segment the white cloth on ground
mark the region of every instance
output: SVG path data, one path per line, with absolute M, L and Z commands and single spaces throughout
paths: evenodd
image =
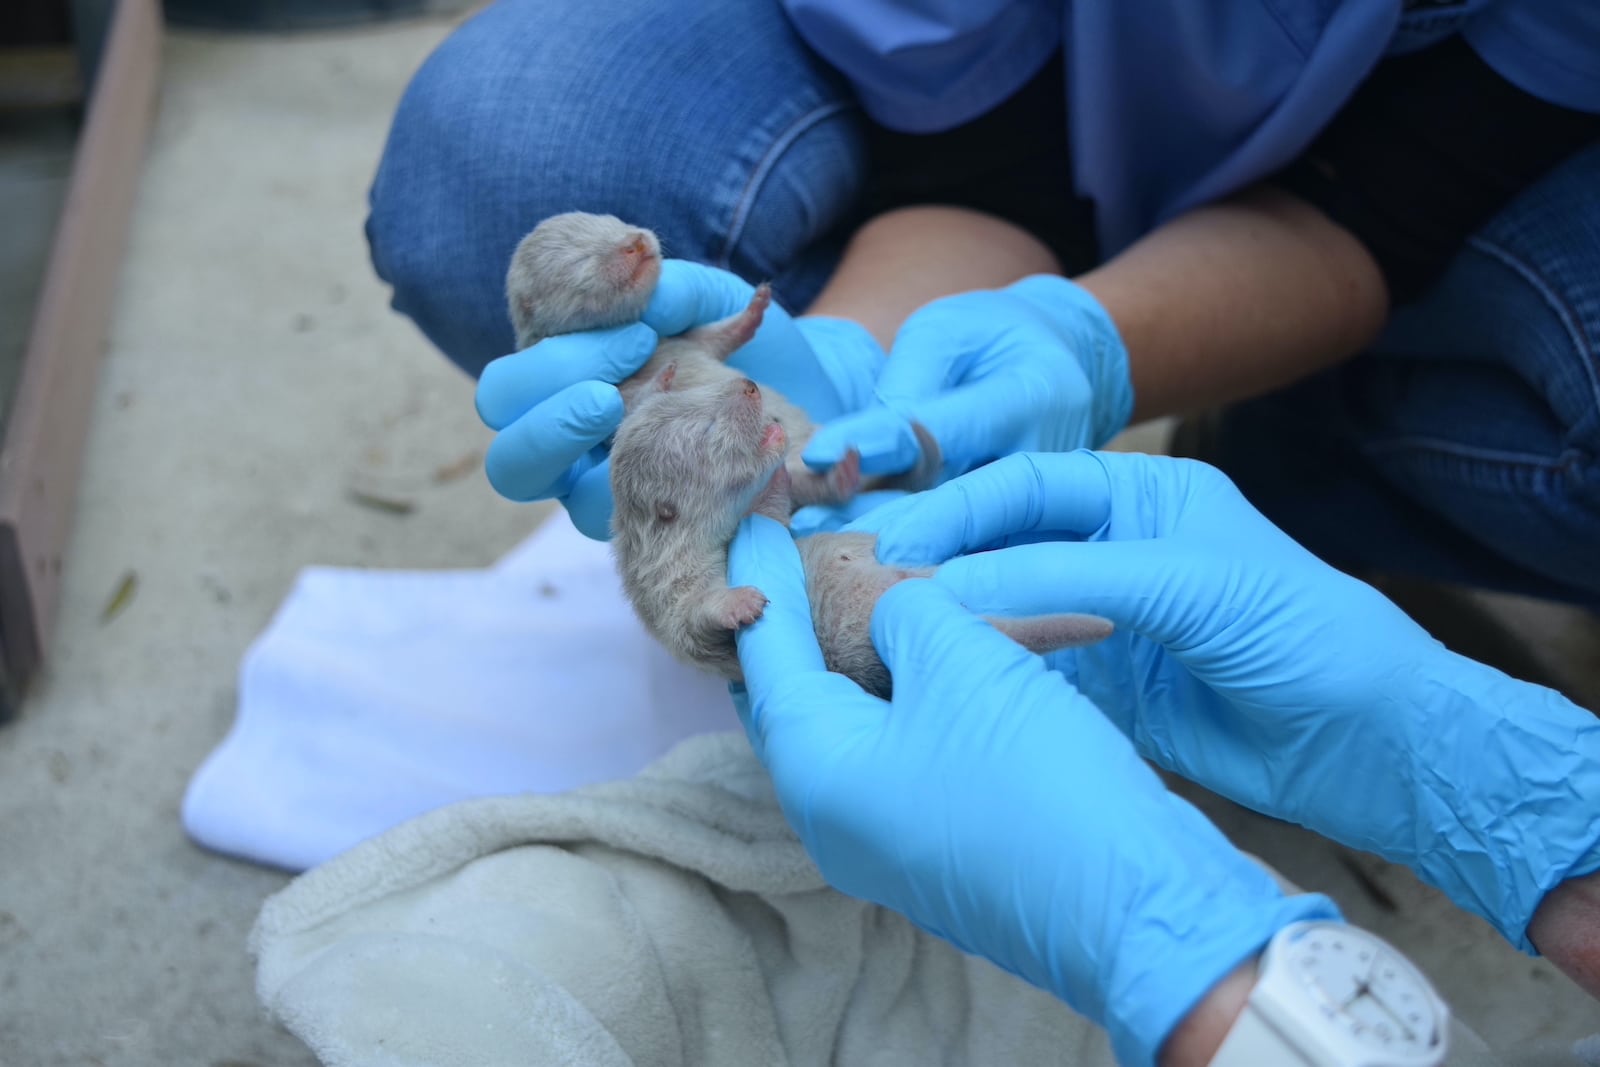
M 558 508 L 534 535 L 491 569 L 422 573 L 309 567 L 246 655 L 240 670 L 236 724 L 191 779 L 181 813 L 187 833 L 208 848 L 273 866 L 302 871 L 413 816 L 470 797 L 557 791 L 634 774 L 688 735 L 738 727 L 724 684 L 677 662 L 644 632 L 622 593 L 608 547 L 579 534 Z
M 1103 1033 L 1053 998 L 913 927 L 897 914 L 829 890 L 782 818 L 767 777 L 740 733 L 691 738 L 637 778 L 587 787 L 562 796 L 524 796 L 465 801 L 407 823 L 299 878 L 265 903 L 252 934 L 259 999 L 330 1067 L 437 1067 L 560 1064 L 576 1067 L 753 1067 L 757 1065 L 1114 1065 Z M 1475 1037 L 1455 1027 L 1453 1067 L 1493 1064 Z

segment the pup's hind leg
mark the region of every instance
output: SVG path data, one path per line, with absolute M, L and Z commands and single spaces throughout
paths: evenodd
M 753 586 L 730 588 L 724 582 L 718 586 L 684 593 L 652 631 L 681 657 L 698 666 L 735 680 L 739 675 L 734 639 L 737 630 L 758 620 L 764 612 L 768 599 Z
M 771 301 L 771 286 L 763 282 L 756 290 L 746 308 L 731 317 L 690 330 L 682 336 L 702 346 L 705 353 L 724 363 L 733 353 L 752 339 L 763 321 L 765 312 Z

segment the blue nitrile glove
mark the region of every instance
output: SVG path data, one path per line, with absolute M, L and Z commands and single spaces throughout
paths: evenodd
M 942 447 L 945 477 L 955 476 L 996 458 L 1021 451 L 1063 451 L 1101 445 L 1125 427 L 1133 409 L 1133 394 L 1126 350 L 1110 315 L 1086 289 L 1064 278 L 1038 274 L 997 290 L 968 292 L 937 300 L 914 312 L 900 329 L 876 388 L 878 405 L 823 426 L 802 453 L 807 463 L 822 470 L 837 462 L 850 446 L 860 449 L 864 474 L 908 471 L 920 453 L 909 422 L 919 421 Z
M 770 599 L 763 617 L 736 638 L 746 683 L 735 699 L 753 747 L 770 771 L 786 817 L 830 885 L 901 912 L 922 928 L 1048 991 L 1108 1030 L 1120 1062 L 1148 1066 L 1171 1030 L 1212 986 L 1291 921 L 1338 915 L 1330 900 L 1313 894 L 1286 898 L 1264 869 L 1238 852 L 1197 810 L 1167 790 L 1111 722 L 1044 663 L 961 607 L 950 593 L 929 581 L 903 581 L 882 598 L 872 618 L 872 638 L 895 679 L 892 704 L 868 695 L 842 675 L 827 673 L 814 635 L 799 556 L 787 529 L 756 516 L 743 523 L 730 549 L 730 583 L 757 585 Z
M 475 394 L 479 416 L 496 434 L 486 457 L 486 472 L 493 487 L 504 496 L 520 502 L 556 498 L 567 508 L 576 526 L 591 538 L 606 539 L 612 506 L 606 444 L 623 417 L 623 404 L 615 385 L 644 365 L 659 339 L 736 314 L 748 304 L 754 287 L 729 272 L 681 260 L 663 261 L 660 282 L 639 324 L 548 338 L 523 351 L 494 360 L 483 371 Z M 728 362 L 758 381 L 774 387 L 820 422 L 866 405 L 884 358 L 880 345 L 860 325 L 837 319 L 794 319 L 775 304 L 768 309 L 758 334 Z
M 1600 869 L 1600 721 L 1551 690 L 1519 681 L 1445 649 L 1375 589 L 1322 563 L 1261 516 L 1218 470 L 1197 462 L 1152 456 L 1082 453 L 1015 456 L 878 511 L 854 525 L 879 532 L 879 558 L 904 564 L 942 560 L 991 545 L 1054 539 L 950 561 L 936 577 L 974 610 L 1021 614 L 1071 610 L 1112 618 L 1120 632 L 1104 644 L 1055 654 L 1050 661 L 1112 717 L 1148 758 L 1240 803 L 1406 865 L 1531 953 L 1525 928 L 1545 893 L 1563 880 Z

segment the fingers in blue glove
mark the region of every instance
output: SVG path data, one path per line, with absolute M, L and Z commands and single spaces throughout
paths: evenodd
M 859 326 L 845 338 L 821 323 L 804 332 L 784 309 L 776 304 L 768 308 L 758 333 L 728 361 L 728 365 L 779 391 L 816 421 L 830 419 L 864 404 L 882 352 L 867 338 L 865 351 Z M 688 261 L 668 259 L 662 263 L 661 277 L 641 320 L 663 336 L 670 336 L 735 315 L 748 305 L 755 287 L 728 271 Z M 834 335 L 814 346 L 811 336 Z M 850 349 L 847 359 L 840 346 Z
M 1069 453 L 1029 453 L 1006 457 L 933 489 L 886 505 L 851 523 L 848 529 L 878 534 L 877 555 L 882 562 L 909 566 L 937 564 L 958 555 L 1001 545 L 1010 538 L 1044 531 L 1076 538 L 1091 536 L 1109 521 L 1113 485 L 1105 464 L 1116 457 L 1081 450 Z
M 789 530 L 774 520 L 754 515 L 743 520 L 730 546 L 729 579 L 731 585 L 753 585 L 769 598 L 762 618 L 735 634 L 744 680 L 744 694 L 735 693 L 735 703 L 755 752 L 765 761 L 770 758 L 766 740 L 776 720 L 804 723 L 819 706 L 835 712 L 829 728 L 839 728 L 853 711 L 878 715 L 881 702 L 869 697 L 847 677 L 828 673 L 814 630 L 802 562 Z M 820 738 L 794 739 L 774 754 L 779 762 L 806 759 Z
M 920 459 L 921 449 L 909 420 L 886 408 L 871 408 L 831 421 L 817 429 L 802 453 L 803 461 L 814 470 L 826 470 L 837 464 L 852 447 L 860 453 L 861 470 L 864 475 L 895 474 L 911 470 Z
M 920 458 L 920 447 L 906 413 L 920 403 L 937 397 L 957 382 L 972 353 L 969 348 L 951 343 L 947 329 L 913 317 L 896 337 L 896 347 L 915 342 L 920 333 L 934 335 L 914 355 L 885 361 L 874 385 L 876 404 L 821 426 L 803 451 L 803 459 L 815 469 L 825 469 L 838 462 L 851 447 L 859 450 L 863 474 L 892 474 L 910 470 Z M 933 437 L 943 446 L 946 438 L 934 431 Z
M 760 515 L 747 517 L 740 526 L 730 547 L 729 580 L 731 586 L 751 585 L 761 589 L 770 601 L 761 619 L 737 632 L 737 642 L 750 693 L 759 700 L 786 675 L 825 671 L 824 660 L 815 635 L 806 589 L 803 563 L 789 531 L 782 524 Z
M 588 454 L 614 432 L 623 415 L 623 402 L 615 386 L 599 381 L 580 381 L 538 404 L 499 431 L 489 447 L 485 462 L 487 477 L 496 491 L 512 500 L 523 502 L 565 495 L 596 461 Z
M 742 524 L 730 554 L 730 582 L 760 586 L 771 600 L 765 616 L 737 636 L 748 690 L 738 702 L 753 746 L 770 769 L 787 816 L 829 881 L 845 891 L 902 910 L 919 925 L 1055 993 L 1108 1028 L 1124 1062 L 1150 1064 L 1164 1036 L 1214 982 L 1289 920 L 1335 913 L 1325 898 L 1283 899 L 1265 873 L 1238 855 L 1204 818 L 1169 793 L 1095 709 L 1037 660 L 966 610 L 949 591 L 927 581 L 903 581 L 882 597 L 872 618 L 873 640 L 896 677 L 894 708 L 823 668 L 806 601 L 803 568 L 787 529 L 759 516 Z
M 695 327 L 718 321 L 738 313 L 749 303 L 755 287 L 732 273 L 702 264 L 678 259 L 667 259 L 662 264 L 660 280 L 641 318 L 643 323 L 664 337 L 676 336 Z
M 975 468 L 1016 447 L 1016 443 L 1024 440 L 1037 415 L 1033 409 L 1018 403 L 1015 397 L 1026 390 L 1027 383 L 996 377 L 981 379 L 904 408 L 910 416 L 923 425 L 960 472 Z
M 610 481 L 610 460 L 608 455 L 579 476 L 562 501 L 575 528 L 593 540 L 609 540 L 611 533 L 610 527 L 614 504 Z
M 858 493 L 843 504 L 830 506 L 818 505 L 801 508 L 790 517 L 790 532 L 797 538 L 821 532 L 836 532 L 879 507 L 907 496 L 906 490 L 886 489 Z
M 1075 479 L 1082 457 L 1023 457 L 974 474 L 862 521 L 898 531 L 908 517 L 934 526 L 936 556 L 1027 530 L 1057 527 L 1098 538 L 1090 543 L 1044 543 L 953 559 L 935 577 L 975 610 L 1025 614 L 1073 609 L 1101 614 L 1142 639 L 1101 660 L 1095 647 L 1076 653 L 1075 683 L 1094 696 L 1147 757 L 1236 801 L 1410 866 L 1527 951 L 1526 924 L 1545 891 L 1567 872 L 1593 869 L 1593 811 L 1579 799 L 1595 785 L 1592 719 L 1564 700 L 1448 652 L 1374 589 L 1319 562 L 1254 510 L 1220 473 L 1204 465 L 1156 456 L 1096 455 L 1105 477 Z M 1328 781 L 1369 802 L 1355 807 L 1329 802 L 1329 792 L 1306 784 Z M 1087 529 L 1106 506 L 1105 529 Z M 1468 755 L 1476 760 L 1471 774 L 1459 773 Z
M 876 404 L 822 426 L 806 447 L 803 457 L 814 469 L 824 469 L 837 462 L 852 447 L 859 450 L 863 474 L 894 474 L 912 469 L 922 452 L 911 426 L 912 417 L 923 424 L 947 455 L 967 456 L 975 449 L 984 450 L 996 429 L 992 417 L 995 411 L 1019 412 L 1023 409 L 1014 402 L 1018 382 L 1004 377 L 958 387 L 973 360 L 975 349 L 952 338 L 950 323 L 937 316 L 913 316 L 896 338 L 895 349 L 903 355 L 885 362 L 873 388 Z M 1013 437 L 1024 428 L 1020 423 L 1009 428 Z M 990 402 L 997 390 L 1005 403 Z M 974 416 L 983 426 L 973 427 Z
M 1237 580 L 1237 573 L 1220 574 L 1213 556 L 1156 540 L 1127 542 L 1047 542 L 1003 548 L 953 559 L 940 566 L 934 579 L 975 611 L 1003 615 L 1029 615 L 1071 611 L 1104 616 L 1117 625 L 1170 648 L 1184 648 L 1217 627 L 1216 608 L 1227 593 L 1221 586 Z
M 895 681 L 896 693 L 924 714 L 937 705 L 943 714 L 961 717 L 980 704 L 1008 708 L 1020 695 L 1019 690 L 1038 685 L 1054 688 L 1060 684 L 1041 660 L 971 612 L 951 590 L 930 581 L 912 579 L 895 584 L 879 601 L 872 616 L 872 639 Z M 918 701 L 918 694 L 932 687 L 940 694 L 938 700 Z M 1064 686 L 1058 696 L 1065 701 L 1069 696 Z
M 1056 994 L 1108 1028 L 1122 1063 L 1151 1063 L 1163 1038 L 1204 992 L 1284 925 L 1301 918 L 1338 918 L 1334 904 L 1320 895 L 1284 898 L 1267 872 L 1240 854 L 1203 815 L 1167 791 L 1093 706 L 1030 655 L 966 610 L 949 589 L 915 579 L 895 586 L 881 599 L 873 620 L 873 639 L 896 679 L 897 748 L 917 749 L 931 766 L 953 776 L 965 762 L 986 784 L 982 793 L 961 799 L 988 831 L 960 836 L 961 856 L 947 858 L 970 884 L 947 871 L 937 887 L 919 889 L 913 870 L 911 913 L 928 927 Z M 855 858 L 863 884 L 891 883 L 905 867 L 904 857 L 872 853 Z M 1017 849 L 1005 843 L 1011 834 L 1054 842 L 1059 853 L 1025 848 L 1038 864 L 1029 880 L 1017 877 Z M 1095 880 L 1048 872 L 1054 866 L 1100 872 Z M 981 901 L 977 917 L 963 900 Z M 829 816 L 824 810 L 813 815 L 821 828 Z M 946 815 L 940 834 L 952 832 Z
M 593 381 L 614 385 L 630 376 L 648 360 L 658 340 L 654 331 L 637 323 L 629 326 L 551 337 L 523 351 L 496 359 L 482 370 L 475 397 L 479 418 L 491 429 L 504 430 L 531 410 L 578 384 Z
M 830 465 L 852 445 L 861 451 L 865 473 L 886 473 L 909 469 L 917 453 L 906 423 L 920 423 L 939 444 L 946 473 L 962 473 L 1007 454 L 1027 450 L 1053 452 L 1102 443 L 1125 425 L 1133 406 L 1125 349 L 1111 319 L 1092 294 L 1064 278 L 1040 276 L 1024 280 L 1001 290 L 962 293 L 932 302 L 910 316 L 894 341 L 891 356 L 877 377 L 874 392 L 877 403 L 845 426 L 827 428 L 808 448 L 805 460 L 816 467 Z

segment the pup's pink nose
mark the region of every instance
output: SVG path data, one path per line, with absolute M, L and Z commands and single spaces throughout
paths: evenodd
M 624 256 L 642 256 L 648 253 L 648 248 L 644 234 L 635 232 L 623 246 L 621 251 Z

